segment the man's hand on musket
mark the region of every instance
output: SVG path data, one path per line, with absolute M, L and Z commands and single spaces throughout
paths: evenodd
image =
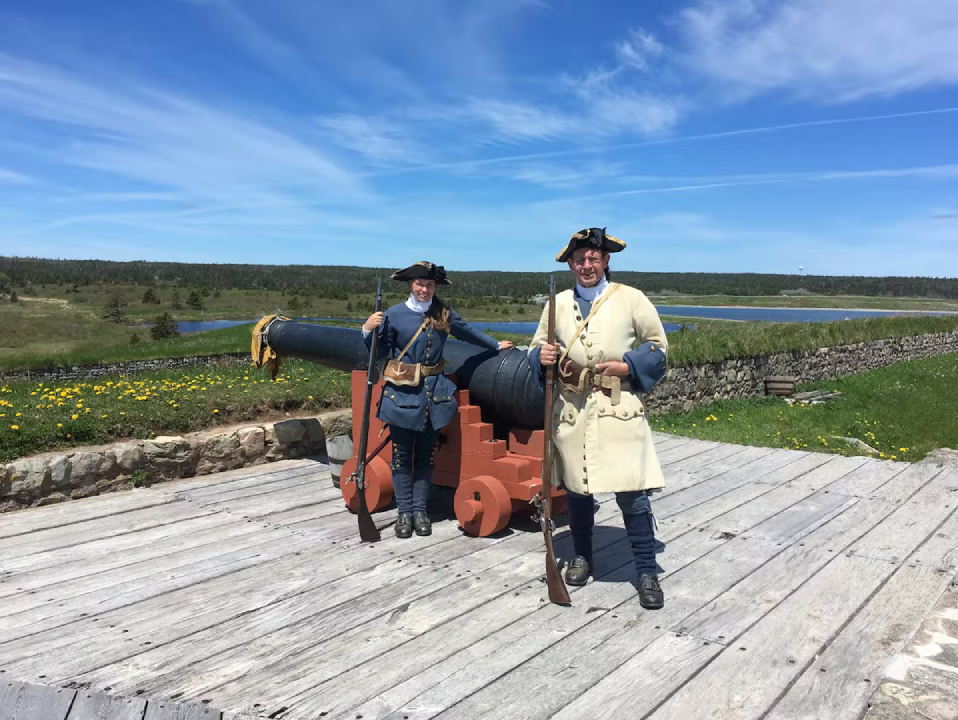
M 368 317 L 363 326 L 364 331 L 370 332 L 374 329 L 381 326 L 383 321 L 383 312 L 375 312 Z
M 541 347 L 539 358 L 541 366 L 550 366 L 555 364 L 558 356 L 559 346 L 557 345 L 544 344 Z
M 629 367 L 627 363 L 622 361 L 607 361 L 609 362 L 598 363 L 595 367 L 595 372 L 602 375 L 611 376 L 626 377 L 630 375 Z

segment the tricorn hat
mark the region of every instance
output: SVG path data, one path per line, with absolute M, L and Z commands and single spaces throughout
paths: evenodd
M 447 277 L 443 266 L 438 266 L 430 262 L 422 261 L 414 264 L 404 269 L 398 271 L 392 274 L 390 278 L 401 281 L 411 281 L 417 279 L 433 280 L 437 285 L 447 285 L 451 284 Z
M 557 262 L 565 262 L 573 252 L 584 247 L 592 248 L 610 253 L 618 252 L 626 248 L 626 244 L 621 240 L 605 233 L 605 228 L 586 228 L 572 235 L 566 247 L 557 254 L 556 258 Z

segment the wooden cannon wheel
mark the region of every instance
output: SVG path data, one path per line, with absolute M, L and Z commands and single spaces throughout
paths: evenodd
M 471 478 L 460 483 L 456 491 L 454 499 L 455 514 L 464 531 L 473 536 L 483 537 L 496 533 L 506 527 L 512 514 L 512 503 L 508 492 L 499 479 L 485 475 Z
M 376 456 L 365 468 L 366 500 L 370 512 L 375 512 L 386 507 L 393 499 L 393 489 L 389 465 L 383 458 Z M 358 492 L 355 482 L 347 482 L 348 478 L 355 472 L 357 464 L 357 457 L 352 457 L 343 466 L 340 486 L 342 495 L 349 509 L 354 512 L 358 512 L 359 508 Z

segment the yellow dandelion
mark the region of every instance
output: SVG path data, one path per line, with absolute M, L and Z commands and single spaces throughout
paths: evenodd
M 12 425 L 10 426 L 12 430 L 19 430 L 19 425 Z
M 64 427 L 63 426 L 63 424 L 61 423 L 57 423 L 57 427 L 60 428 Z
M 218 409 L 213 409 L 212 413 L 215 414 L 217 414 L 219 412 Z
M 74 414 L 71 416 L 73 420 L 77 420 L 79 416 L 78 414 Z

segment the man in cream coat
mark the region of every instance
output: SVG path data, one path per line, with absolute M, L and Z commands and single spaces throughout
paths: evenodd
M 587 228 L 575 234 L 556 259 L 567 264 L 576 277 L 576 288 L 556 295 L 556 345 L 546 345 L 548 306 L 543 314 L 531 346 L 529 360 L 534 369 L 557 363 L 558 396 L 554 405 L 552 432 L 562 463 L 562 481 L 568 494 L 568 512 L 576 555 L 565 572 L 568 585 L 584 585 L 592 571 L 593 494 L 615 492 L 633 552 L 640 604 L 647 609 L 660 609 L 665 601 L 657 576 L 656 552 L 664 546 L 655 539 L 649 494 L 664 484 L 642 398 L 665 375 L 667 346 L 665 332 L 655 308 L 640 290 L 609 281 L 609 254 L 625 249 L 625 242 L 606 234 L 603 228 Z

